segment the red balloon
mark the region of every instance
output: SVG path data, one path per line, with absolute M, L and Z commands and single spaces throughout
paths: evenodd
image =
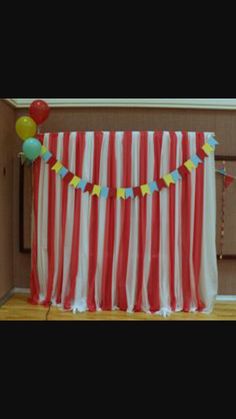
M 31 118 L 33 118 L 35 122 L 39 125 L 43 123 L 48 117 L 50 112 L 50 109 L 47 103 L 41 100 L 36 100 L 31 104 L 29 113 L 30 113 Z

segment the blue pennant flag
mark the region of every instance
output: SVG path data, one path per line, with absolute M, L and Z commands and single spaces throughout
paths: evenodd
M 179 172 L 177 171 L 179 170 L 176 170 L 170 173 L 174 182 L 176 183 L 178 181 L 182 179 L 182 178 Z
M 100 194 L 100 197 L 107 198 L 108 198 L 109 190 L 109 188 L 107 187 L 102 187 Z
M 158 191 L 158 187 L 156 182 L 154 181 L 152 182 L 150 182 L 149 185 L 149 187 L 152 194 L 154 191 Z
M 69 171 L 64 167 L 62 167 L 59 172 L 60 177 L 63 178 L 64 178 Z
M 77 184 L 77 189 L 81 189 L 83 192 L 87 184 L 87 182 L 81 179 L 78 185 Z
M 129 198 L 134 198 L 134 196 L 133 189 L 131 188 L 126 188 L 125 191 L 125 197 L 127 198 L 131 197 Z
M 199 163 L 202 163 L 202 160 L 196 155 L 195 155 L 191 157 L 191 160 L 196 167 L 198 167 Z
M 222 174 L 222 175 L 226 175 L 226 170 L 224 169 L 218 169 L 220 170 L 216 170 L 216 172 Z
M 52 155 L 48 150 L 42 157 L 45 162 L 48 162 L 52 156 Z
M 219 144 L 219 143 L 214 137 L 210 137 L 207 142 L 207 143 L 215 148 L 215 146 Z

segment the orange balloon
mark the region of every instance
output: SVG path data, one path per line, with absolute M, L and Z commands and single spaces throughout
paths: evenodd
M 16 131 L 18 135 L 23 141 L 29 138 L 34 137 L 37 131 L 37 126 L 35 122 L 32 118 L 27 116 L 23 116 L 18 119 L 16 123 Z

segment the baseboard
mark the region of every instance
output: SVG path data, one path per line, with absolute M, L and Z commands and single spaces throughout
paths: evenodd
M 220 295 L 216 297 L 216 301 L 225 302 L 229 301 L 230 302 L 236 302 L 236 295 Z
M 0 306 L 1 306 L 7 302 L 12 296 L 14 293 L 14 289 L 12 289 L 8 291 L 4 296 L 0 298 Z
M 16 286 L 13 290 L 13 294 L 28 294 L 26 295 L 30 294 L 30 289 L 28 288 L 16 288 Z

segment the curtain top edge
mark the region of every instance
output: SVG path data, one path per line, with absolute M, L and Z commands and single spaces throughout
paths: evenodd
M 57 134 L 59 135 L 71 133 L 69 134 L 76 134 L 80 133 L 93 134 L 100 133 L 107 134 L 113 132 L 117 134 L 124 134 L 130 132 L 128 133 L 138 134 L 143 132 L 152 134 L 157 132 L 165 134 L 166 133 L 172 133 L 181 134 L 184 132 L 188 133 L 186 134 L 191 134 L 202 133 L 206 135 L 210 135 L 215 136 L 215 132 L 211 131 L 201 131 L 195 130 L 197 131 L 192 131 L 176 130 L 178 131 L 172 130 L 86 130 L 83 130 L 79 131 L 53 131 L 41 132 L 40 135 L 53 135 Z

